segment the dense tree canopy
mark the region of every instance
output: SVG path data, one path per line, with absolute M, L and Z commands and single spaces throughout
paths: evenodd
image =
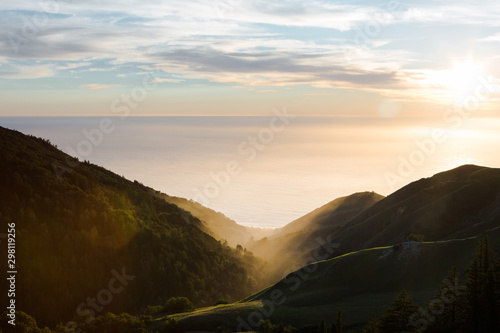
M 116 312 L 142 313 L 145 306 L 164 303 L 170 297 L 187 297 L 197 305 L 211 305 L 218 299 L 238 300 L 257 290 L 258 286 L 250 265 L 256 260 L 249 252 L 244 255 L 212 238 L 201 230 L 201 222 L 182 209 L 163 200 L 159 193 L 136 182 L 131 182 L 100 167 L 73 159 L 58 150 L 47 141 L 0 128 L 0 201 L 2 205 L 0 212 L 1 225 L 14 222 L 16 226 L 17 245 L 18 281 L 17 301 L 20 307 L 42 323 L 51 325 L 72 320 L 83 320 L 103 314 L 107 311 Z M 131 278 L 122 284 L 116 276 L 124 274 Z M 96 299 L 96 306 L 91 306 L 89 299 Z M 4 291 L 6 280 L 2 279 L 0 285 Z

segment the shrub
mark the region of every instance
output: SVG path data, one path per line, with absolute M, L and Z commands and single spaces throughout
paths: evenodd
M 424 241 L 424 235 L 419 235 L 412 233 L 411 234 L 407 236 L 407 241 L 411 241 L 422 242 Z
M 190 302 L 188 298 L 184 297 L 171 297 L 171 298 L 167 300 L 163 308 L 163 311 L 168 314 L 173 314 L 177 313 L 190 312 L 194 310 L 195 309 L 194 305 Z
M 215 303 L 214 305 L 216 305 L 229 304 L 230 302 L 224 299 L 218 299 Z

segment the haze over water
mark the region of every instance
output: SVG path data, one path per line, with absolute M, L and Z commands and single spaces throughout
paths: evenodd
M 496 167 L 500 166 L 498 147 L 500 140 L 500 119 L 468 119 L 460 128 L 446 131 L 446 140 L 433 148 L 420 165 L 411 166 L 415 169 L 402 176 L 398 170 L 402 159 L 408 160 L 412 153 L 423 150 L 415 142 L 430 139 L 433 129 L 451 127 L 439 119 L 367 117 L 295 117 L 286 128 L 277 121 L 280 131 L 272 131 L 270 125 L 271 117 L 212 117 L 173 117 L 131 117 L 121 120 L 117 117 L 111 118 L 115 129 L 103 137 L 101 144 L 93 145 L 90 154 L 79 158 L 102 166 L 131 180 L 135 180 L 167 194 L 196 200 L 208 207 L 221 212 L 243 225 L 263 227 L 280 227 L 338 197 L 361 191 L 373 191 L 385 195 L 415 180 L 467 163 Z M 0 117 L 0 125 L 48 139 L 64 151 L 73 155 L 78 151 L 78 144 L 86 139 L 82 131 L 96 129 L 102 117 Z M 230 161 L 238 167 L 239 172 L 229 178 L 223 176 Z M 387 171 L 399 177 L 397 183 L 391 184 L 386 179 Z M 215 174 L 221 176 L 218 186 L 214 180 Z

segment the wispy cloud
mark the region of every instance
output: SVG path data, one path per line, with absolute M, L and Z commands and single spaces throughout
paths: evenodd
M 90 65 L 92 64 L 89 62 L 78 62 L 76 63 L 68 63 L 64 65 L 55 67 L 59 70 L 76 69 L 78 68 L 91 66 Z
M 460 54 L 473 54 L 478 62 L 489 62 L 499 53 L 495 42 L 500 41 L 497 30 L 500 25 L 500 5 L 493 1 L 479 3 L 466 0 L 458 0 L 451 5 L 444 1 L 414 0 L 377 3 L 368 0 L 344 1 L 313 0 L 309 1 L 287 0 L 272 2 L 262 0 L 230 1 L 221 9 L 217 2 L 173 0 L 160 2 L 153 0 L 131 0 L 123 7 L 123 1 L 113 0 L 106 1 L 88 0 L 84 5 L 66 0 L 59 0 L 58 13 L 45 13 L 37 4 L 27 1 L 0 3 L 0 77 L 6 79 L 60 77 L 71 85 L 88 89 L 104 89 L 123 84 L 137 84 L 134 78 L 142 75 L 140 70 L 162 69 L 165 75 L 156 79 L 155 83 L 201 84 L 226 84 L 256 91 L 273 91 L 275 87 L 308 86 L 313 88 L 342 89 L 357 89 L 387 95 L 411 98 L 417 96 L 442 94 L 441 87 L 430 89 L 426 75 L 450 65 L 450 59 Z M 75 73 L 87 82 L 107 82 L 108 85 L 83 85 L 75 82 Z M 47 24 L 40 24 L 32 17 L 47 14 Z M 489 43 L 487 47 L 476 53 L 478 42 Z M 17 48 L 12 47 L 13 39 L 18 42 Z M 32 33 L 26 34 L 32 24 Z
M 54 73 L 50 66 L 44 65 L 36 65 L 32 66 L 20 66 L 10 67 L 4 68 L 0 67 L 0 78 L 9 79 L 38 79 L 43 78 L 50 77 L 54 75 Z
M 92 90 L 97 90 L 108 89 L 116 87 L 117 86 L 111 85 L 93 84 L 88 84 L 86 85 L 82 85 L 81 87 L 85 89 Z
M 160 78 L 156 78 L 151 82 L 154 83 L 177 83 L 182 82 L 185 80 L 178 79 Z
M 478 39 L 478 42 L 500 42 L 500 33 L 497 33 L 492 35 Z

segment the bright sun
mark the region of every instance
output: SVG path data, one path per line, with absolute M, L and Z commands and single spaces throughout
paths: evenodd
M 470 62 L 455 64 L 453 69 L 448 70 L 444 76 L 444 85 L 449 88 L 450 92 L 454 94 L 458 101 L 462 101 L 468 96 L 474 93 L 475 88 L 477 87 L 479 78 L 482 76 L 482 69 L 480 65 Z
M 480 82 L 479 80 L 482 76 L 482 66 L 473 62 L 464 62 L 462 63 L 455 63 L 453 68 L 434 72 L 431 77 L 431 82 L 440 86 L 446 90 L 448 97 L 456 99 L 457 103 L 463 102 L 464 99 L 471 95 L 473 95 L 476 88 Z
M 451 71 L 450 69 L 449 83 L 451 87 L 457 89 L 458 91 L 463 90 L 468 90 L 472 84 L 474 86 L 481 75 L 481 66 L 473 63 L 464 63 L 455 65 Z

